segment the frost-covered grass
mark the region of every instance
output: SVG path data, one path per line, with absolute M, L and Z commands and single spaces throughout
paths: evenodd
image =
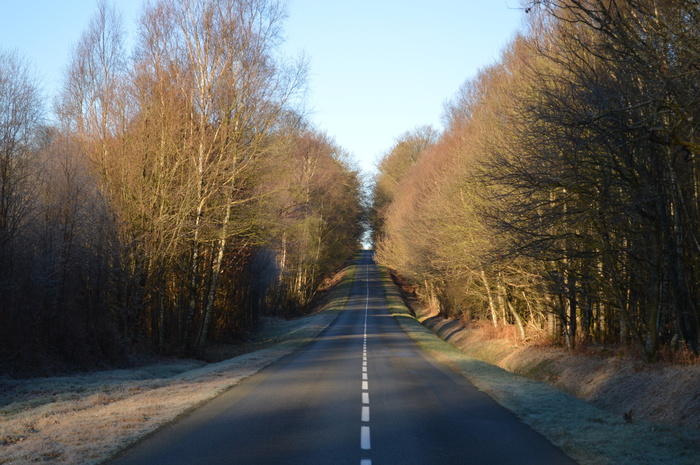
M 174 360 L 128 370 L 116 370 L 70 376 L 20 380 L 0 378 L 0 464 L 19 464 L 41 462 L 79 464 L 100 463 L 134 441 L 238 383 L 266 366 L 306 344 L 332 322 L 345 304 L 354 274 L 354 267 L 350 267 L 334 296 L 322 310 L 310 316 L 290 321 L 278 320 L 269 322 L 259 338 L 274 343 L 269 347 L 216 363 L 209 364 L 193 360 Z
M 691 465 L 700 463 L 700 433 L 697 429 L 666 426 L 643 421 L 626 422 L 621 415 L 596 407 L 589 403 L 569 395 L 548 384 L 510 373 L 496 366 L 468 356 L 452 345 L 440 339 L 416 320 L 405 307 L 397 289 L 382 269 L 388 306 L 403 329 L 424 349 L 459 372 L 477 387 L 514 413 L 524 422 L 542 434 L 582 465 L 623 464 L 629 465 L 658 464 Z

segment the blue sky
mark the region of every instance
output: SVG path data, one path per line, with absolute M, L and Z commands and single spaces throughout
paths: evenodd
M 392 146 L 396 137 L 415 127 L 428 124 L 440 129 L 443 104 L 453 96 L 464 81 L 474 76 L 479 69 L 494 61 L 519 27 L 523 16 L 518 0 L 289 0 L 285 50 L 291 55 L 306 54 L 310 61 L 309 103 L 310 120 L 354 156 L 365 172 L 373 171 L 376 160 Z M 96 0 L 0 0 L 0 48 L 17 50 L 34 65 L 49 99 L 59 86 L 63 71 L 72 47 L 80 37 L 95 9 Z M 132 30 L 141 9 L 142 0 L 117 0 L 113 2 L 124 16 L 125 25 Z

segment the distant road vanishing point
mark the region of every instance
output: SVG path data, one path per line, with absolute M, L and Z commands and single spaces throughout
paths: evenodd
M 344 310 L 325 332 L 304 348 L 268 367 L 180 420 L 164 428 L 126 451 L 110 463 L 114 465 L 239 464 L 281 465 L 338 464 L 365 465 L 401 464 L 542 465 L 574 465 L 574 461 L 463 378 L 425 353 L 400 328 L 387 310 L 382 283 L 371 252 L 365 250 L 360 257 L 350 297 Z

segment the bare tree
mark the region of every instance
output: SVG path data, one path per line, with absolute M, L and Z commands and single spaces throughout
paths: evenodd
M 448 128 L 434 148 L 408 171 L 388 207 L 377 256 L 414 280 L 430 301 L 435 300 L 441 312 L 480 314 L 518 326 L 522 336 L 527 325 L 559 333 L 571 348 L 579 341 L 634 341 L 649 360 L 655 360 L 661 344 L 680 339 L 697 351 L 700 318 L 697 306 L 697 254 L 698 186 L 696 121 L 698 90 L 697 3 L 692 1 L 561 1 L 530 3 L 530 30 L 509 45 L 499 62 L 487 68 L 474 80 L 467 83 L 446 110 Z M 482 310 L 458 310 L 472 290 L 484 296 L 468 301 Z
M 40 124 L 43 110 L 37 85 L 31 75 L 28 65 L 15 53 L 1 51 L 0 56 L 0 130 L 0 264 L 0 275 L 6 275 L 12 272 L 13 252 L 13 243 L 20 233 L 30 214 L 33 200 L 29 183 L 32 170 L 37 168 L 31 165 L 37 148 L 33 144 L 34 132 Z
M 21 240 L 25 237 L 33 214 L 37 194 L 33 188 L 32 180 L 38 169 L 35 133 L 41 122 L 43 111 L 39 90 L 28 65 L 17 53 L 0 50 L 0 319 L 4 322 L 2 326 L 2 338 L 7 342 L 6 349 L 17 350 L 17 343 L 21 342 L 21 335 L 27 331 L 22 328 L 22 311 L 27 303 L 20 283 L 27 277 L 22 267 L 27 263 Z

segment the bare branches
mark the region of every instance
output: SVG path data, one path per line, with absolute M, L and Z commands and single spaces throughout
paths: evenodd
M 233 340 L 253 330 L 261 313 L 288 314 L 306 310 L 323 279 L 356 251 L 362 217 L 359 181 L 342 150 L 326 138 L 310 131 L 295 107 L 302 100 L 307 70 L 305 61 L 289 61 L 280 52 L 285 6 L 281 0 L 156 0 L 144 7 L 134 53 L 127 52 L 121 17 L 106 1 L 100 1 L 66 68 L 65 84 L 56 104 L 59 128 L 40 128 L 40 98 L 24 64 L 16 56 L 0 52 L 0 317 L 17 322 L 2 328 L 0 338 L 16 333 L 0 354 L 18 353 L 27 345 L 43 351 L 42 341 L 49 341 L 60 355 L 76 340 L 76 352 L 116 357 L 123 345 L 145 345 L 170 354 L 199 354 L 212 339 Z M 281 298 L 282 288 L 293 289 L 290 300 Z M 285 253 L 288 259 L 284 266 L 275 263 Z M 289 216 L 283 213 L 295 209 L 301 214 Z M 20 264 L 27 273 L 15 273 Z
M 549 0 L 526 3 L 531 20 L 529 34 L 515 39 L 500 60 L 464 86 L 446 109 L 448 128 L 437 144 L 408 171 L 387 209 L 387 220 L 380 225 L 378 256 L 423 287 L 425 293 L 438 296 L 441 308 L 459 307 L 465 295 L 476 295 L 459 311 L 527 327 L 521 322 L 526 313 L 572 346 L 579 340 L 635 342 L 651 361 L 665 341 L 683 339 L 690 348 L 697 351 L 700 325 L 696 263 L 699 212 L 697 100 L 700 94 L 697 1 L 659 0 Z M 542 306 L 533 313 L 533 301 Z M 480 279 L 466 279 L 470 272 Z

